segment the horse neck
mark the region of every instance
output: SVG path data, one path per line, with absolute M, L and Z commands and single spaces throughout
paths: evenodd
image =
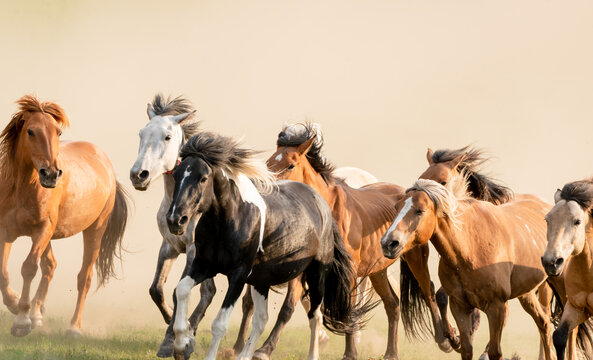
M 169 200 L 169 204 L 172 200 L 175 186 L 175 181 L 172 174 L 165 173 L 164 175 L 163 173 L 164 192 L 164 196 Z
M 239 200 L 241 197 L 237 186 L 219 170 L 215 170 L 213 188 L 214 194 L 211 205 L 206 212 L 215 215 L 215 217 L 221 224 L 231 222 L 236 222 L 234 215 L 238 213 L 243 202 Z
M 36 190 L 41 188 L 38 179 L 38 175 L 31 160 L 24 158 L 21 143 L 19 140 L 15 157 L 11 162 L 14 168 L 10 169 L 4 169 L 7 174 L 3 174 L 3 178 L 0 182 L 0 192 L 3 198 L 9 198 L 13 195 L 22 196 L 17 194 L 25 193 L 32 194 L 31 188 Z
M 304 183 L 310 186 L 319 193 L 330 206 L 333 210 L 333 205 L 335 201 L 336 197 L 337 186 L 334 184 L 328 184 L 321 175 L 310 166 L 308 166 L 303 173 L 303 183 Z
M 447 218 L 439 218 L 433 234 L 431 240 L 435 248 L 441 257 L 441 260 L 454 267 L 458 267 L 462 265 L 471 265 L 471 248 L 470 250 L 471 241 L 465 233 L 459 229 Z
M 590 273 L 593 268 L 593 230 L 590 226 L 586 234 L 585 243 L 582 251 L 577 255 L 572 257 L 570 261 L 570 266 L 578 269 L 583 272 Z

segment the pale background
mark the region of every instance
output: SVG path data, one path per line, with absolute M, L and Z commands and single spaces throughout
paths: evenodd
M 125 238 L 126 253 L 120 279 L 89 295 L 84 315 L 85 330 L 100 334 L 119 324 L 161 326 L 161 318 L 148 295 L 160 239 L 154 217 L 162 194 L 162 181 L 155 182 L 147 193 L 132 191 L 127 174 L 137 155 L 138 130 L 147 122 L 145 107 L 156 92 L 187 96 L 196 106 L 204 128 L 237 137 L 244 136 L 246 143 L 270 155 L 283 122 L 310 120 L 323 124 L 326 156 L 339 166 L 349 165 L 364 168 L 383 180 L 407 186 L 426 168 L 425 148 L 455 148 L 470 144 L 487 149 L 493 157 L 487 170 L 519 193 L 535 193 L 550 202 L 555 188 L 593 174 L 590 162 L 593 128 L 593 4 L 589 1 L 226 1 L 15 1 L 1 0 L 0 7 L 0 122 L 5 125 L 16 108 L 13 102 L 26 93 L 36 93 L 41 99 L 56 101 L 65 108 L 73 126 L 63 134 L 64 139 L 82 139 L 96 143 L 111 156 L 120 181 L 131 191 L 136 204 Z M 79 237 L 53 242 L 59 265 L 46 303 L 49 315 L 71 317 L 75 301 L 76 276 L 81 260 L 82 245 Z M 505 338 L 526 332 L 533 335 L 526 347 L 537 347 L 535 327 L 514 304 Z M 29 239 L 18 239 L 9 263 L 13 287 L 20 291 L 20 265 L 30 245 Z M 177 265 L 167 288 L 170 293 L 182 268 Z M 296 320 L 303 322 L 304 313 L 298 309 Z M 235 326 L 240 312 L 236 309 L 233 319 Z M 208 310 L 208 320 L 216 312 Z

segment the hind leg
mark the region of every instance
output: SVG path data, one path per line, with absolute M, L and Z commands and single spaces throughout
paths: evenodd
M 159 252 L 157 264 L 153 282 L 149 290 L 150 295 L 152 299 L 157 306 L 163 317 L 165 323 L 169 324 L 172 316 L 172 309 L 165 301 L 163 289 L 173 264 L 179 255 L 179 252 L 172 247 L 168 242 L 163 239 Z
M 254 353 L 257 341 L 263 332 L 268 319 L 268 288 L 263 288 L 259 289 L 252 285 L 251 290 L 252 298 L 254 302 L 254 310 L 252 330 L 248 340 L 243 350 L 238 357 L 238 360 L 250 360 Z
M 552 358 L 551 350 L 552 346 L 551 327 L 549 309 L 542 308 L 534 291 L 532 291 L 518 298 L 524 310 L 532 317 L 538 328 L 540 335 L 540 342 L 543 347 L 543 355 L 540 351 L 540 360 L 542 356 L 547 360 L 551 360 Z
M 460 352 L 462 360 L 471 360 L 473 355 L 473 341 L 472 318 L 473 308 L 467 304 L 453 299 L 450 300 L 450 309 L 459 329 L 460 345 Z
M 436 296 L 434 291 L 434 287 L 431 281 L 428 266 L 429 247 L 426 245 L 410 251 L 406 253 L 404 257 L 408 265 L 419 285 L 423 296 L 423 298 L 430 311 L 434 330 L 434 340 L 442 351 L 449 352 L 452 350 L 452 346 L 449 340 L 444 335 L 443 329 L 445 326 L 442 321 L 436 300 Z M 446 326 L 451 327 L 447 322 Z
M 32 307 L 29 316 L 31 319 L 33 328 L 40 327 L 43 325 L 42 317 L 45 311 L 44 304 L 48 291 L 49 283 L 53 277 L 57 262 L 54 256 L 50 242 L 47 246 L 46 249 L 42 255 L 40 263 L 41 267 L 42 277 L 38 286 L 37 292 L 32 301 Z
M 490 337 L 487 351 L 489 360 L 502 360 L 502 351 L 501 344 L 502 332 L 507 320 L 508 312 L 508 306 L 506 302 L 502 301 L 493 300 L 489 304 L 486 310 L 487 317 L 488 317 Z
M 307 313 L 310 329 L 310 345 L 309 349 L 308 360 L 318 360 L 319 356 L 320 334 L 322 330 L 322 325 L 323 317 L 320 308 L 325 292 L 325 275 L 318 271 L 308 271 L 306 277 L 309 290 L 309 295 L 310 307 Z M 318 269 L 316 266 L 312 269 Z
M 399 300 L 389 282 L 387 275 L 387 269 L 383 269 L 383 270 L 370 276 L 371 283 L 383 302 L 388 320 L 388 326 L 387 347 L 383 359 L 398 359 L 398 324 L 400 316 L 400 305 Z
M 289 281 L 286 297 L 278 316 L 276 323 L 269 336 L 264 343 L 261 348 L 256 351 L 254 358 L 262 360 L 266 360 L 269 359 L 277 344 L 282 330 L 291 318 L 296 305 L 303 294 L 303 288 L 301 284 L 301 276 Z

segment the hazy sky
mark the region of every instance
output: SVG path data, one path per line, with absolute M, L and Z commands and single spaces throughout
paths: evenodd
M 424 170 L 426 148 L 455 148 L 470 144 L 485 148 L 494 158 L 487 170 L 519 193 L 534 193 L 551 202 L 553 191 L 568 181 L 593 175 L 591 160 L 593 123 L 593 3 L 589 1 L 275 1 L 53 1 L 1 2 L 0 7 L 0 117 L 5 125 L 16 108 L 13 102 L 26 93 L 34 93 L 44 100 L 54 100 L 64 107 L 73 126 L 63 134 L 64 139 L 81 139 L 97 143 L 111 156 L 120 181 L 132 191 L 127 174 L 137 155 L 138 131 L 146 123 L 146 104 L 156 92 L 186 96 L 196 105 L 204 129 L 244 138 L 246 143 L 269 154 L 275 147 L 275 138 L 284 122 L 309 120 L 321 123 L 325 134 L 327 157 L 339 166 L 349 165 L 364 168 L 383 180 L 407 186 Z M 146 193 L 132 192 L 137 206 L 124 242 L 131 252 L 125 258 L 123 279 L 90 296 L 84 323 L 100 322 L 104 315 L 92 310 L 104 303 L 127 312 L 140 306 L 149 310 L 141 321 L 161 321 L 148 296 L 160 240 L 154 218 L 163 191 L 160 180 Z M 73 312 L 75 283 L 82 251 L 80 237 L 55 242 L 58 269 L 50 291 L 48 307 L 68 316 Z M 31 242 L 20 239 L 9 262 L 13 286 L 20 291 L 20 265 Z M 179 275 L 179 266 L 169 283 L 171 288 Z

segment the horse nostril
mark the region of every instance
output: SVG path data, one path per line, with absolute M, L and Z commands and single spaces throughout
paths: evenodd
M 145 170 L 144 170 L 140 172 L 139 177 L 141 180 L 145 180 L 149 175 L 149 171 Z
M 184 225 L 186 222 L 187 224 L 188 218 L 187 216 L 182 216 L 179 220 L 179 224 L 182 225 Z
M 61 169 L 58 169 L 58 175 L 56 176 L 61 177 L 63 173 L 63 171 Z
M 39 174 L 44 177 L 47 177 L 47 170 L 44 168 L 43 168 L 39 170 Z
M 392 250 L 393 250 L 399 246 L 400 242 L 397 240 L 393 240 L 389 245 L 389 249 Z
M 555 266 L 557 266 L 557 267 L 563 264 L 564 260 L 563 258 L 557 258 L 555 261 Z

